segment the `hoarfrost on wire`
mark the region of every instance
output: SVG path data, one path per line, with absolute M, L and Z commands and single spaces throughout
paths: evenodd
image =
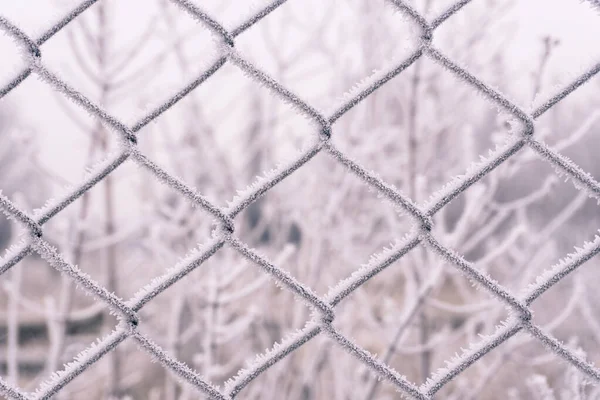
M 43 64 L 39 46 L 95 2 L 86 0 L 35 41 L 5 18 L 0 17 L 0 29 L 9 35 L 23 51 L 28 67 L 0 91 L 3 97 L 32 73 L 38 78 L 114 131 L 121 141 L 120 150 L 94 166 L 79 183 L 66 188 L 61 196 L 48 201 L 30 216 L 0 194 L 0 206 L 8 217 L 24 225 L 32 234 L 30 239 L 10 248 L 2 259 L 1 273 L 6 272 L 28 253 L 35 251 L 53 267 L 70 277 L 87 295 L 93 295 L 107 305 L 111 313 L 122 317 L 115 331 L 94 343 L 39 386 L 34 398 L 45 399 L 57 394 L 60 389 L 129 337 L 136 341 L 139 348 L 180 378 L 211 398 L 231 399 L 249 383 L 273 365 L 321 333 L 360 361 L 380 378 L 390 381 L 406 396 L 418 399 L 430 399 L 447 383 L 486 354 L 519 332 L 526 332 L 591 379 L 600 381 L 600 372 L 579 353 L 570 349 L 532 323 L 529 305 L 539 296 L 600 251 L 599 236 L 538 276 L 518 299 L 490 276 L 433 236 L 431 217 L 456 197 L 527 145 L 556 168 L 558 173 L 572 179 L 575 186 L 600 201 L 600 184 L 572 161 L 551 149 L 535 137 L 534 120 L 590 79 L 600 71 L 600 63 L 581 74 L 553 97 L 529 114 L 494 88 L 479 79 L 432 45 L 434 30 L 470 1 L 464 0 L 456 3 L 431 22 L 403 1 L 393 0 L 394 9 L 413 22 L 414 36 L 421 39 L 415 50 L 405 41 L 400 45 L 410 53 L 400 60 L 394 60 L 356 85 L 340 99 L 337 107 L 325 114 L 265 73 L 234 48 L 234 38 L 286 2 L 277 0 L 265 5 L 252 5 L 253 15 L 243 18 L 231 31 L 190 0 L 171 0 L 215 34 L 221 53 L 206 71 L 130 128 L 70 86 Z M 332 125 L 357 104 L 422 57 L 428 57 L 452 73 L 523 126 L 514 129 L 506 141 L 439 190 L 422 206 L 416 204 L 397 189 L 340 151 L 331 143 Z M 233 219 L 266 192 L 308 162 L 323 149 L 338 162 L 399 208 L 415 219 L 413 230 L 402 239 L 372 256 L 369 261 L 333 287 L 323 298 L 303 283 L 234 236 Z M 252 81 L 262 85 L 314 124 L 318 130 L 311 141 L 295 155 L 259 177 L 230 201 L 224 210 L 182 179 L 167 172 L 139 151 L 135 133 L 204 82 L 226 62 L 236 65 Z M 500 323 L 493 334 L 486 336 L 446 362 L 446 367 L 439 369 L 419 388 L 382 361 L 334 328 L 335 307 L 344 298 L 420 244 L 423 244 L 514 311 L 507 320 Z M 154 278 L 125 302 L 72 264 L 42 237 L 41 226 L 89 190 L 128 159 L 145 168 L 157 179 L 213 215 L 221 225 L 210 241 L 199 246 L 162 275 Z M 138 312 L 143 306 L 203 263 L 225 245 L 232 247 L 274 280 L 281 289 L 292 292 L 314 311 L 304 328 L 276 343 L 226 382 L 223 391 L 188 366 L 174 358 L 138 330 Z M 0 391 L 13 398 L 21 399 L 25 396 L 0 379 Z M 544 386 L 540 379 L 533 379 L 533 385 Z

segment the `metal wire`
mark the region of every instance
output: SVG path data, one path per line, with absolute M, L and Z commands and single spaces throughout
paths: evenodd
M 600 251 L 600 238 L 585 244 L 579 252 L 550 269 L 537 279 L 522 296 L 516 296 L 438 240 L 432 234 L 432 216 L 457 196 L 523 148 L 528 147 L 572 179 L 576 186 L 600 199 L 600 185 L 579 167 L 535 138 L 535 120 L 600 71 L 600 62 L 558 92 L 530 114 L 521 109 L 500 93 L 451 60 L 432 44 L 436 29 L 472 0 L 460 0 L 430 22 L 403 0 L 388 0 L 399 10 L 410 18 L 421 30 L 420 44 L 410 57 L 374 78 L 356 95 L 336 108 L 330 115 L 325 115 L 280 84 L 242 56 L 234 47 L 236 37 L 273 12 L 288 0 L 275 0 L 230 32 L 190 0 L 171 0 L 209 29 L 222 41 L 222 54 L 211 67 L 151 112 L 129 127 L 103 110 L 44 66 L 40 46 L 98 0 L 89 0 L 83 2 L 37 39 L 32 39 L 17 26 L 0 15 L 0 30 L 11 36 L 23 51 L 27 66 L 0 89 L 0 99 L 18 86 L 33 73 L 105 124 L 121 138 L 119 151 L 94 169 L 84 180 L 33 216 L 20 209 L 4 196 L 0 196 L 0 207 L 30 231 L 30 239 L 11 251 L 0 266 L 0 274 L 5 273 L 31 252 L 37 252 L 53 267 L 69 276 L 78 286 L 104 303 L 121 320 L 112 333 L 92 345 L 32 393 L 27 393 L 0 379 L 0 393 L 10 399 L 48 399 L 129 337 L 160 363 L 204 394 L 213 399 L 231 399 L 270 367 L 321 333 L 327 335 L 343 349 L 357 358 L 378 376 L 392 383 L 405 397 L 423 400 L 430 399 L 451 380 L 483 356 L 522 330 L 596 382 L 600 382 L 600 371 L 544 331 L 532 321 L 531 304 L 543 293 Z M 433 59 L 522 123 L 520 133 L 460 177 L 450 182 L 429 202 L 419 205 L 342 153 L 330 140 L 337 119 L 422 57 Z M 261 83 L 319 126 L 313 144 L 295 159 L 263 177 L 244 195 L 235 199 L 226 209 L 218 207 L 184 182 L 172 176 L 144 155 L 137 146 L 136 133 L 208 79 L 227 62 L 236 65 L 251 79 Z M 405 210 L 415 221 L 412 232 L 395 246 L 339 283 L 322 297 L 246 245 L 236 237 L 233 219 L 253 202 L 322 151 L 328 154 L 392 202 Z M 473 345 L 434 374 L 420 387 L 411 382 L 336 330 L 332 325 L 337 304 L 367 281 L 420 244 L 430 248 L 512 310 L 511 316 L 490 336 Z M 240 370 L 222 389 L 213 385 L 183 363 L 173 358 L 139 330 L 139 310 L 159 294 L 184 277 L 225 246 L 230 246 L 271 276 L 315 310 L 314 316 L 305 327 L 260 356 L 250 367 Z M 128 301 L 119 298 L 70 263 L 43 238 L 43 225 L 129 159 L 153 173 L 157 178 L 215 217 L 219 226 L 210 240 L 163 275 L 154 279 Z

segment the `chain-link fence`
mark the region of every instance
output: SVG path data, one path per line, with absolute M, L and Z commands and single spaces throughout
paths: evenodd
M 519 332 L 525 332 L 544 344 L 546 348 L 577 368 L 595 382 L 600 381 L 600 371 L 534 323 L 530 306 L 543 293 L 600 252 L 600 238 L 585 244 L 580 251 L 547 271 L 530 285 L 526 294 L 518 297 L 432 236 L 432 216 L 460 194 L 526 146 L 571 178 L 577 187 L 600 200 L 600 184 L 568 159 L 552 150 L 535 138 L 536 119 L 589 80 L 600 71 L 600 62 L 579 77 L 529 114 L 491 87 L 454 62 L 432 43 L 436 29 L 471 1 L 461 0 L 430 22 L 403 0 L 391 0 L 394 6 L 420 28 L 420 44 L 406 60 L 373 78 L 352 98 L 342 104 L 330 115 L 324 114 L 270 77 L 236 51 L 235 39 L 287 1 L 276 0 L 230 31 L 189 0 L 171 0 L 215 34 L 221 43 L 221 57 L 202 74 L 132 126 L 128 126 L 106 112 L 44 66 L 41 45 L 99 0 L 86 0 L 38 38 L 31 38 L 7 19 L 0 17 L 0 28 L 20 45 L 28 65 L 0 90 L 1 99 L 33 74 L 100 120 L 121 138 L 118 154 L 97 167 L 78 185 L 34 215 L 20 209 L 6 197 L 0 197 L 0 206 L 13 218 L 26 226 L 30 234 L 28 242 L 10 253 L 0 267 L 0 274 L 7 272 L 29 254 L 36 252 L 56 269 L 71 277 L 78 286 L 94 296 L 120 317 L 120 322 L 112 333 L 92 345 L 33 393 L 28 393 L 0 379 L 0 393 L 11 399 L 47 399 L 60 392 L 63 387 L 128 338 L 133 340 L 161 364 L 211 398 L 229 399 L 234 397 L 263 372 L 321 333 L 329 336 L 335 343 L 358 359 L 379 377 L 391 382 L 408 398 L 430 399 L 451 380 L 486 354 Z M 424 204 L 418 204 L 341 152 L 330 140 L 336 123 L 343 115 L 422 57 L 431 58 L 518 120 L 520 133 L 459 178 L 452 181 L 433 199 Z M 261 83 L 319 126 L 313 144 L 297 158 L 264 177 L 248 192 L 225 208 L 218 207 L 184 182 L 171 175 L 141 152 L 135 134 L 208 79 L 228 62 L 237 66 L 251 79 Z M 233 221 L 248 206 L 320 152 L 328 154 L 413 217 L 415 226 L 407 237 L 375 262 L 358 270 L 321 297 L 309 287 L 258 254 L 236 236 Z M 416 385 L 342 334 L 333 325 L 337 305 L 359 287 L 419 245 L 427 246 L 510 308 L 511 316 L 490 336 L 473 345 L 461 355 L 447 363 L 447 368 L 431 377 L 421 386 Z M 225 246 L 229 246 L 262 269 L 314 310 L 313 318 L 302 330 L 263 354 L 251 368 L 241 370 L 222 388 L 216 387 L 183 363 L 172 357 L 139 330 L 138 311 Z M 121 299 L 70 263 L 44 239 L 43 225 L 125 162 L 130 160 L 153 173 L 158 179 L 213 215 L 218 223 L 211 240 L 163 275 L 154 279 L 129 300 Z

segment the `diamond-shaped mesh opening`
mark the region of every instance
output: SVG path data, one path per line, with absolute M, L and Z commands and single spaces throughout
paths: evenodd
M 395 185 L 421 204 L 453 178 L 464 174 L 470 165 L 481 162 L 481 155 L 487 156 L 488 149 L 494 149 L 495 144 L 504 145 L 509 135 L 504 123 L 510 116 L 502 110 L 499 115 L 496 105 L 471 87 L 459 84 L 460 80 L 454 73 L 447 71 L 431 59 L 421 58 L 341 118 L 334 128 L 333 142 L 344 152 L 366 167 L 379 173 L 385 181 Z M 465 104 L 465 107 L 456 107 L 456 104 Z M 431 118 L 432 112 L 437 118 Z
M 545 268 L 555 262 L 557 258 L 571 251 L 573 247 L 594 239 L 598 223 L 596 216 L 598 208 L 596 200 L 557 176 L 552 166 L 538 157 L 529 149 L 524 149 L 512 159 L 500 166 L 460 195 L 433 217 L 437 232 L 448 238 L 452 246 L 480 269 L 489 273 L 502 284 L 514 290 L 520 290 Z
M 269 191 L 264 196 L 241 213 L 238 217 L 242 238 L 263 250 L 272 258 L 289 246 L 294 254 L 288 268 L 300 279 L 309 283 L 317 292 L 324 293 L 339 281 L 358 269 L 360 263 L 367 260 L 371 254 L 379 251 L 395 237 L 401 236 L 411 227 L 411 220 L 398 208 L 326 153 L 320 153 L 293 174 Z M 302 210 L 307 208 L 314 209 L 314 215 L 306 215 Z M 294 197 L 287 196 L 291 192 L 297 193 Z
M 165 168 L 167 172 L 178 176 L 191 185 L 196 185 L 202 194 L 218 200 L 214 203 L 221 206 L 238 196 L 239 190 L 252 184 L 258 176 L 262 176 L 280 163 L 299 157 L 299 151 L 306 151 L 306 146 L 314 141 L 317 130 L 311 122 L 297 113 L 280 99 L 273 96 L 269 90 L 248 79 L 237 66 L 226 63 L 200 86 L 139 134 L 140 145 L 144 153 Z M 230 88 L 244 87 L 245 97 Z M 240 120 L 250 121 L 250 125 L 239 124 Z M 197 166 L 193 169 L 184 167 L 190 163 Z
M 402 374 L 410 381 L 420 384 L 457 352 L 477 340 L 479 335 L 492 333 L 496 325 L 506 318 L 507 312 L 503 303 L 493 297 L 483 289 L 477 289 L 452 265 L 442 260 L 430 249 L 418 246 L 364 284 L 341 303 L 334 324 L 338 324 L 346 336 L 355 338 L 357 343 Z M 383 295 L 392 292 L 393 296 Z M 395 254 L 388 251 L 389 256 Z
M 296 298 L 290 290 L 280 285 L 259 266 L 247 260 L 227 244 L 206 261 L 187 274 L 182 280 L 153 299 L 153 304 L 159 304 L 158 309 L 154 306 L 142 311 L 141 331 L 150 337 L 163 348 L 171 348 L 177 353 L 171 354 L 200 373 L 213 383 L 220 385 L 231 377 L 257 354 L 271 347 L 287 333 L 303 327 L 310 316 L 310 309 Z M 276 267 L 286 270 L 295 253 L 285 250 L 270 260 Z M 164 315 L 159 309 L 168 309 L 172 310 L 168 324 L 165 324 Z M 172 338 L 178 338 L 175 346 Z M 269 308 L 261 307 L 268 302 Z
M 119 297 L 129 298 L 152 277 L 160 275 L 165 269 L 172 266 L 191 249 L 208 240 L 214 219 L 210 214 L 196 206 L 177 191 L 156 180 L 153 174 L 127 161 L 106 178 L 75 200 L 44 225 L 44 238 L 57 248 L 68 262 L 76 264 L 96 281 L 108 285 L 111 279 L 115 279 L 117 284 L 113 289 Z M 56 202 L 52 202 L 43 210 L 51 210 Z M 61 198 L 67 192 L 63 189 L 57 199 Z

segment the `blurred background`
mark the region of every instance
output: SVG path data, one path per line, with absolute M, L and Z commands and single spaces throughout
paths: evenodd
M 333 142 L 340 150 L 423 205 L 445 184 L 513 135 L 511 121 L 494 104 L 432 60 L 422 58 L 342 117 L 333 128 Z M 130 127 L 210 67 L 220 54 L 209 30 L 167 0 L 101 0 L 42 45 L 43 65 Z M 314 140 L 316 130 L 311 122 L 229 62 L 165 114 L 137 133 L 143 153 L 223 208 L 266 171 L 293 157 Z M 525 148 L 435 215 L 433 234 L 515 293 L 521 293 L 537 276 L 597 234 L 600 223 L 600 205 Z M 236 217 L 236 235 L 321 295 L 410 231 L 412 221 L 326 153 L 321 153 Z M 484 290 L 478 290 L 454 267 L 426 248 L 418 247 L 358 289 L 338 306 L 334 327 L 419 385 L 459 352 L 489 333 L 508 316 L 507 308 Z M 252 63 L 327 115 L 376 71 L 386 71 L 412 54 L 420 32 L 400 13 L 384 0 L 290 0 L 236 39 L 236 50 Z M 214 218 L 128 161 L 43 226 L 45 237 L 71 262 L 125 300 L 210 238 Z M 141 330 L 167 351 L 220 386 L 261 353 L 310 320 L 310 309 L 227 245 L 206 262 L 141 309 Z M 528 111 L 534 109 L 600 59 L 600 12 L 589 2 L 573 0 L 475 0 L 435 31 L 434 46 Z M 33 75 L 0 101 L 0 190 L 23 209 L 37 212 L 118 148 L 117 135 Z M 114 315 L 39 257 L 31 254 L 0 277 L 0 377 L 31 392 L 117 323 Z M 439 392 L 437 399 L 600 399 L 600 389 L 525 334 L 519 334 L 475 363 Z M 358 361 L 321 334 L 263 373 L 236 396 L 241 399 L 399 399 L 392 385 L 379 381 Z M 131 341 L 127 341 L 61 390 L 58 399 L 193 399 L 200 395 L 154 362 Z M 598 259 L 592 259 L 533 303 L 534 322 L 597 365 L 600 361 L 600 304 Z M 535 135 L 600 180 L 600 80 L 597 76 L 538 119 Z M 35 38 L 79 3 L 74 0 L 0 0 L 0 13 Z M 194 0 L 231 31 L 268 1 Z M 6 35 L 0 35 L 0 86 L 4 86 L 25 64 L 16 44 Z M 0 247 L 9 251 L 26 238 L 18 224 L 0 214 Z M 455 2 L 444 0 L 412 0 L 412 5 L 431 20 Z

